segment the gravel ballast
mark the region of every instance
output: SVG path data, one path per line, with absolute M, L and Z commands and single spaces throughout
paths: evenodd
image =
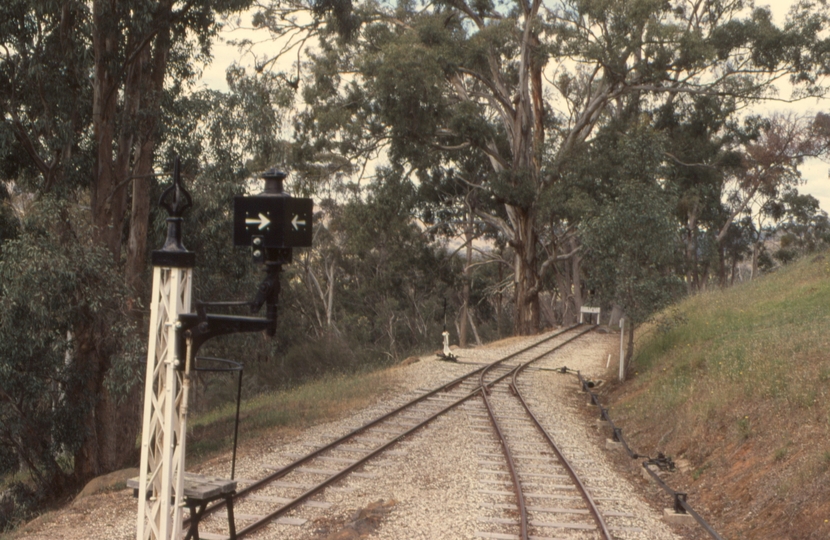
M 307 504 L 288 514 L 289 523 L 268 525 L 249 538 L 316 540 L 383 539 L 392 540 L 452 540 L 484 538 L 483 532 L 501 530 L 486 519 L 504 519 L 504 512 L 495 505 L 510 504 L 509 498 L 492 494 L 497 478 L 482 472 L 498 450 L 482 421 L 483 401 L 476 397 L 397 444 L 392 452 L 385 453 L 337 484 L 314 497 L 315 504 Z M 531 370 L 521 376 L 520 383 L 532 409 L 579 473 L 587 478 L 586 484 L 595 496 L 604 499 L 599 507 L 622 515 L 608 520 L 609 525 L 620 529 L 613 534 L 622 539 L 665 540 L 680 538 L 660 518 L 660 510 L 651 507 L 640 494 L 641 487 L 626 480 L 596 441 L 596 426 L 585 420 L 573 401 L 578 389 L 577 378 L 545 370 Z M 491 361 L 541 339 L 537 337 L 508 339 L 492 346 L 454 351 L 463 363 L 440 362 L 433 356 L 423 356 L 420 362 L 393 368 L 397 391 L 409 394 L 403 397 L 391 395 L 340 420 L 318 425 L 291 436 L 277 435 L 272 443 L 241 447 L 236 469 L 238 479 L 254 480 L 339 437 L 424 392 L 480 367 L 478 363 Z M 137 504 L 129 489 L 94 494 L 42 517 L 25 527 L 17 537 L 31 539 L 134 539 Z M 609 376 L 605 370 L 607 354 L 618 344 L 618 336 L 590 333 L 536 365 L 545 368 L 569 367 L 595 379 Z M 230 456 L 222 456 L 194 472 L 219 476 L 228 476 Z M 257 493 L 266 499 L 300 494 L 301 488 L 275 485 Z M 237 509 L 237 530 L 249 523 L 240 514 L 255 514 L 256 502 Z M 200 530 L 219 534 L 224 520 L 212 516 Z M 595 538 L 595 533 L 576 534 L 547 531 L 544 537 Z M 319 482 L 323 477 L 309 471 L 307 483 Z M 533 521 L 552 521 L 549 515 L 530 515 Z

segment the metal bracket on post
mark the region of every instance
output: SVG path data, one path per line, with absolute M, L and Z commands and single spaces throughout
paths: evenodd
M 277 303 L 281 291 L 280 278 L 282 265 L 291 263 L 293 259 L 292 247 L 310 247 L 312 238 L 312 217 L 313 203 L 311 199 L 294 198 L 284 192 L 282 186 L 286 173 L 272 169 L 261 175 L 266 184 L 263 192 L 254 196 L 237 196 L 234 200 L 234 245 L 252 248 L 252 262 L 265 265 L 265 276 L 258 286 L 253 300 L 249 302 L 197 302 L 197 313 L 180 315 L 186 336 L 192 340 L 192 356 L 196 356 L 200 347 L 208 340 L 216 336 L 240 333 L 264 331 L 268 336 L 274 336 L 277 328 Z M 265 317 L 241 316 L 207 313 L 207 307 L 230 306 L 248 306 L 252 315 L 257 313 L 265 306 Z
M 163 248 L 152 253 L 154 272 L 144 409 L 139 484 L 139 506 L 137 520 L 137 540 L 172 540 L 181 537 L 187 406 L 190 372 L 200 347 L 210 338 L 234 333 L 264 331 L 271 337 L 276 331 L 281 267 L 292 260 L 291 247 L 311 246 L 313 201 L 309 199 L 294 199 L 281 191 L 285 173 L 270 171 L 262 176 L 266 181 L 265 191 L 260 196 L 235 198 L 234 233 L 235 244 L 253 247 L 253 261 L 265 264 L 266 275 L 257 290 L 255 298 L 249 302 L 196 302 L 196 313 L 191 313 L 192 268 L 195 264 L 195 254 L 186 250 L 181 241 L 183 212 L 192 206 L 191 197 L 181 184 L 180 163 L 177 157 L 173 171 L 174 183 L 162 194 L 159 205 L 168 210 L 168 234 Z M 207 313 L 207 307 L 248 306 L 255 315 L 264 304 L 266 308 L 266 317 L 240 316 Z

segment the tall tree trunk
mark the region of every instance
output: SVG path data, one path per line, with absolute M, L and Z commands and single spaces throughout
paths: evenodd
M 538 55 L 539 41 L 533 26 L 542 0 L 533 0 L 524 5 L 525 18 L 519 74 L 518 95 L 511 126 L 512 142 L 512 167 L 513 181 L 520 184 L 528 182 L 538 191 L 540 184 L 541 157 L 544 141 L 544 111 L 541 73 L 544 66 Z M 516 318 L 514 322 L 514 333 L 518 335 L 531 335 L 538 331 L 540 322 L 539 289 L 540 282 L 537 265 L 537 234 L 534 221 L 534 207 L 524 208 L 508 205 L 507 210 L 515 232 L 516 267 Z
M 625 367 L 626 375 L 632 371 L 632 363 L 634 348 L 634 321 L 626 320 L 625 324 L 627 325 L 628 333 L 628 341 L 626 349 L 625 358 Z
M 501 291 L 501 284 L 504 278 L 503 272 L 504 270 L 503 266 L 501 262 L 497 263 L 498 269 L 498 278 L 499 288 L 497 293 L 496 304 L 497 328 L 497 337 L 501 340 L 502 334 L 501 324 L 502 322 L 502 315 L 503 295 Z
M 482 342 L 473 319 L 471 310 L 467 312 L 468 320 L 476 341 L 477 346 L 482 346 Z
M 580 310 L 584 303 L 583 286 L 581 279 L 581 265 L 583 258 L 578 252 L 579 239 L 572 235 L 562 246 L 571 255 L 556 262 L 560 263 L 554 265 L 556 284 L 561 300 L 561 304 L 559 308 L 559 318 L 562 324 L 566 326 L 574 324 L 578 321 Z
M 93 5 L 93 42 L 94 60 L 93 101 L 93 137 L 96 153 L 95 168 L 93 174 L 91 197 L 92 218 L 99 241 L 107 247 L 116 261 L 120 259 L 121 222 L 118 215 L 113 212 L 113 203 L 115 199 L 115 173 L 113 162 L 118 90 L 119 82 L 117 76 L 118 67 L 119 30 L 117 4 L 100 0 L 94 0 Z
M 462 303 L 460 316 L 459 339 L 459 347 L 466 348 L 467 344 L 468 314 L 471 285 L 471 274 L 472 256 L 473 248 L 472 244 L 473 238 L 473 211 L 466 212 L 465 237 L 466 252 L 465 265 L 462 274 Z
M 581 267 L 582 257 L 576 252 L 571 259 L 571 284 L 573 293 L 574 305 L 574 311 L 577 318 L 583 305 L 583 301 L 581 275 Z M 575 237 L 571 239 L 570 251 L 575 251 L 577 241 Z
M 121 251 L 121 217 L 114 208 L 119 206 L 115 192 L 116 174 L 113 159 L 119 81 L 117 75 L 118 65 L 119 30 L 117 4 L 96 0 L 93 4 L 93 47 L 94 55 L 93 106 L 93 137 L 96 153 L 91 189 L 91 202 L 92 218 L 98 242 L 107 247 L 115 261 L 119 262 Z M 106 329 L 83 327 L 75 330 L 77 338 L 77 362 L 83 365 L 84 383 L 74 389 L 77 399 L 89 404 L 85 414 L 83 441 L 74 458 L 75 477 L 80 482 L 105 472 L 110 460 L 102 457 L 116 453 L 113 441 L 102 427 L 112 421 L 109 414 L 110 405 L 103 385 L 108 359 L 98 346 L 98 332 Z
M 149 222 L 151 178 L 157 135 L 157 127 L 164 90 L 164 82 L 168 67 L 171 44 L 170 31 L 168 26 L 158 33 L 153 43 L 152 55 L 149 46 L 142 51 L 136 61 L 141 77 L 136 83 L 143 87 L 141 106 L 143 121 L 138 124 L 140 132 L 135 152 L 132 174 L 132 201 L 125 273 L 126 284 L 132 289 L 137 297 L 145 297 L 146 287 L 142 280 L 146 264 L 147 238 Z M 172 3 L 168 0 L 160 7 L 169 19 L 172 9 Z
M 752 251 L 751 270 L 749 278 L 750 281 L 754 279 L 757 275 L 758 269 L 758 261 L 760 253 L 760 244 L 762 243 L 755 241 L 757 242 L 753 242 Z
M 333 301 L 335 289 L 336 260 L 334 258 L 325 266 L 327 277 L 326 306 L 326 318 L 327 332 L 331 335 L 333 328 Z
M 536 252 L 536 234 L 532 212 L 516 207 L 511 207 L 515 215 L 515 222 L 518 240 L 514 246 L 515 254 L 515 293 L 516 315 L 514 323 L 514 335 L 532 335 L 538 331 L 540 317 Z
M 99 446 L 98 429 L 96 415 L 97 403 L 103 381 L 103 375 L 100 369 L 101 360 L 96 353 L 96 349 L 94 337 L 96 329 L 86 326 L 75 330 L 75 340 L 77 353 L 75 357 L 76 369 L 81 376 L 69 383 L 66 390 L 68 399 L 75 403 L 84 404 L 86 410 L 83 416 L 83 441 L 74 456 L 74 473 L 76 481 L 83 482 L 98 475 L 102 472 L 98 451 Z
M 562 264 L 554 266 L 556 283 L 559 296 L 558 315 L 562 325 L 567 326 L 573 324 L 574 320 L 573 310 L 571 308 L 571 297 L 570 292 L 571 282 L 570 275 L 571 266 L 566 262 Z
M 93 46 L 94 54 L 93 135 L 96 148 L 96 159 L 91 188 L 92 217 L 98 241 L 107 247 L 116 263 L 121 263 L 123 230 L 127 214 L 127 190 L 130 185 L 130 175 L 141 178 L 132 178 L 132 201 L 126 250 L 125 281 L 138 294 L 145 292 L 141 280 L 145 266 L 149 215 L 149 180 L 145 177 L 152 172 L 156 140 L 156 126 L 170 50 L 169 26 L 158 32 L 153 40 L 145 40 L 145 36 L 127 36 L 127 50 L 132 56 L 124 68 L 123 90 L 119 74 L 122 65 L 118 61 L 121 24 L 125 15 L 119 3 L 93 0 Z M 96 336 L 109 329 L 80 329 L 78 335 L 88 334 L 86 359 L 94 376 L 87 383 L 88 396 L 94 396 L 95 402 L 85 421 L 86 438 L 75 459 L 76 476 L 81 480 L 119 468 L 134 458 L 135 442 L 140 424 L 141 387 L 137 383 L 126 396 L 113 396 L 103 384 L 111 362 L 106 350 L 100 350 Z M 159 3 L 159 20 L 170 21 L 172 0 Z M 119 94 L 123 102 L 118 106 Z
M 150 191 L 151 179 L 146 176 L 151 175 L 155 140 L 145 141 L 138 149 L 137 158 L 132 181 L 132 202 L 130 212 L 130 224 L 126 250 L 125 282 L 136 298 L 146 297 L 146 289 L 143 279 L 146 262 L 147 240 L 149 223 L 150 203 Z
M 685 241 L 686 277 L 686 282 L 687 292 L 690 293 L 698 286 L 697 261 L 697 203 L 687 212 L 686 235 Z

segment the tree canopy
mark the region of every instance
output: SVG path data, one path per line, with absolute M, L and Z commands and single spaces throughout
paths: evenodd
M 347 11 L 343 4 L 315 3 L 315 13 L 325 15 L 301 29 L 291 15 L 304 6 L 296 2 L 273 2 L 256 19 L 277 34 L 294 35 L 302 31 L 320 40 L 318 48 L 307 47 L 307 76 L 301 91 L 306 107 L 297 117 L 297 141 L 308 155 L 335 153 L 351 161 L 370 162 L 382 155 L 426 184 L 434 179 L 436 169 L 449 170 L 493 204 L 476 206 L 476 216 L 498 231 L 515 256 L 506 261 L 514 277 L 515 331 L 529 333 L 539 326 L 539 294 L 544 287 L 545 271 L 579 255 L 572 233 L 573 217 L 560 207 L 540 203 L 551 199 L 587 146 L 593 145 L 599 128 L 617 118 L 640 113 L 662 116 L 698 112 L 710 126 L 701 144 L 716 144 L 735 110 L 757 101 L 776 97 L 775 83 L 784 79 L 794 86 L 794 98 L 823 94 L 827 44 L 820 34 L 827 24 L 826 8 L 809 2 L 795 5 L 785 26 L 776 27 L 767 8 L 748 8 L 743 2 L 715 0 L 696 3 L 564 0 L 548 6 L 539 1 L 407 3 L 354 2 Z M 713 206 L 719 206 L 722 180 L 701 192 Z M 470 160 L 478 163 L 468 174 Z

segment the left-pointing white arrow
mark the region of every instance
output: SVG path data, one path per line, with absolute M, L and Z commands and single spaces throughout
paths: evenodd
M 307 221 L 303 220 L 299 220 L 299 216 L 295 215 L 292 220 L 291 223 L 294 228 L 294 230 L 299 230 L 299 226 L 305 226 Z
M 270 224 L 270 220 L 266 216 L 261 213 L 258 213 L 259 218 L 250 218 L 246 219 L 246 225 L 258 225 L 259 230 L 263 230 L 265 228 Z

